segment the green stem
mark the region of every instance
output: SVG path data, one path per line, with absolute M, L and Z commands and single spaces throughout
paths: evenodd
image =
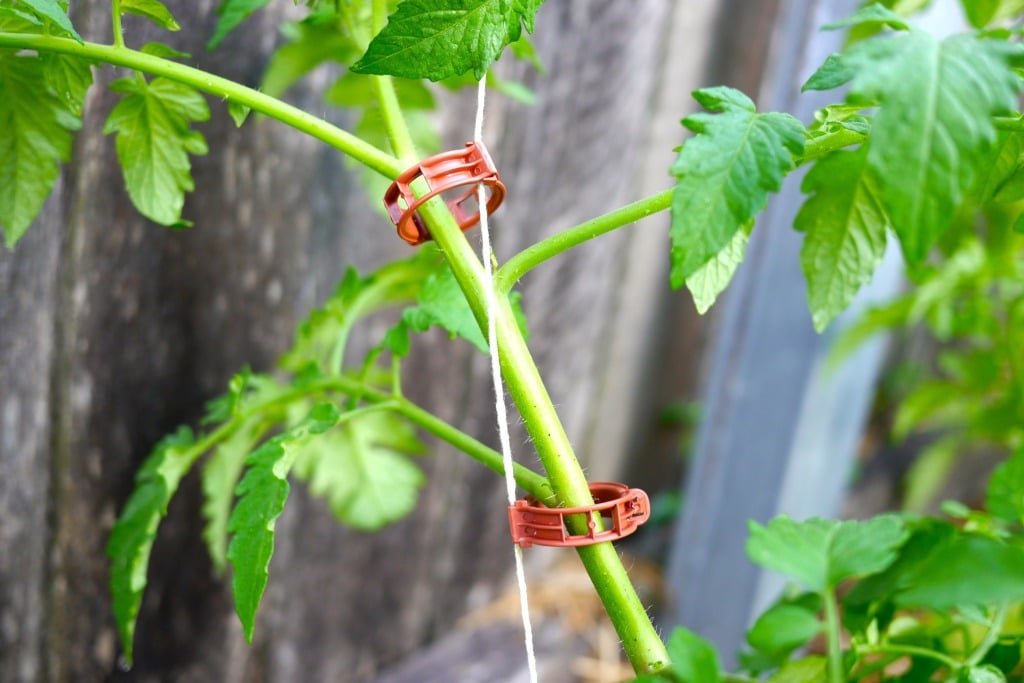
M 804 151 L 800 158 L 796 160 L 798 166 L 815 160 L 833 151 L 864 142 L 868 138 L 864 134 L 844 128 L 806 140 Z
M 827 588 L 824 594 L 824 601 L 826 621 L 828 652 L 829 683 L 844 683 L 845 679 L 844 675 L 843 654 L 841 643 L 841 627 L 836 596 L 833 588 Z
M 418 158 L 415 144 L 407 127 L 404 122 L 394 86 L 393 79 L 389 76 L 372 76 L 372 81 L 376 96 L 380 106 L 383 123 L 393 150 L 397 156 L 407 166 L 416 162 Z
M 927 658 L 940 662 L 949 669 L 952 674 L 956 672 L 963 666 L 960 662 L 939 652 L 922 647 L 907 645 L 900 645 L 888 643 L 883 644 L 865 645 L 857 646 L 857 657 L 868 654 L 891 654 L 903 656 L 913 656 Z
M 507 296 L 495 296 L 497 303 L 494 311 L 500 368 L 510 394 L 520 413 L 558 501 L 567 506 L 583 506 L 593 504 L 588 483 L 516 322 Z M 654 673 L 670 665 L 667 651 L 644 608 L 613 545 L 607 542 L 576 549 L 623 644 L 624 650 L 632 666 L 638 673 Z M 446 258 L 482 330 L 488 330 L 486 283 L 482 264 L 442 199 L 436 196 L 421 207 L 420 214 Z M 389 109 L 394 122 L 405 129 L 405 121 L 395 102 L 380 100 L 382 109 Z M 570 532 L 579 533 L 582 529 L 575 527 L 587 520 L 570 520 Z
M 120 0 L 112 0 L 112 22 L 114 47 L 121 49 L 125 47 L 122 24 L 120 4 Z
M 87 42 L 82 44 L 70 39 L 39 35 L 0 32 L 0 47 L 27 49 L 73 55 L 168 78 L 194 87 L 223 99 L 247 106 L 328 144 L 392 180 L 405 169 L 402 162 L 351 134 L 325 121 L 280 100 L 232 81 L 186 65 L 130 49 Z
M 558 233 L 529 247 L 510 258 L 497 272 L 495 278 L 497 291 L 507 293 L 524 274 L 544 262 L 584 242 L 669 208 L 672 201 L 673 189 L 668 189 Z
M 973 651 L 971 655 L 965 663 L 970 666 L 977 666 L 984 658 L 993 645 L 998 641 L 1008 613 L 1008 605 L 1004 604 L 997 609 L 989 628 L 984 638 Z

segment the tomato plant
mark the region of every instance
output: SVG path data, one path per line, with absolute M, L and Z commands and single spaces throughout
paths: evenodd
M 722 674 L 712 648 L 695 633 L 680 629 L 663 644 L 610 542 L 577 549 L 640 681 L 712 681 L 769 675 L 771 681 L 918 680 L 998 681 L 1019 677 L 1024 593 L 1024 480 L 1021 264 L 1019 186 L 1024 167 L 1024 121 L 1018 111 L 1024 53 L 1009 22 L 1022 8 L 1017 0 L 963 0 L 974 31 L 940 40 L 917 28 L 899 12 L 928 3 L 873 3 L 826 29 L 854 29 L 848 49 L 829 58 L 803 88 L 847 91 L 806 125 L 786 113 L 760 112 L 745 94 L 724 86 L 697 90 L 693 96 L 705 110 L 682 120 L 689 133 L 671 170 L 675 186 L 540 241 L 508 259 L 496 272 L 491 307 L 483 267 L 443 200 L 424 203 L 419 215 L 434 241 L 407 258 L 362 275 L 351 267 L 331 297 L 302 323 L 274 374 L 239 372 L 196 430 L 185 426 L 159 443 L 142 467 L 109 542 L 114 613 L 129 663 L 153 540 L 180 481 L 203 457 L 204 535 L 215 569 L 231 568 L 233 595 L 245 635 L 251 641 L 274 547 L 274 526 L 288 500 L 291 477 L 306 482 L 343 523 L 362 530 L 377 530 L 411 511 L 424 476 L 415 463 L 421 429 L 501 473 L 501 455 L 403 396 L 401 367 L 416 334 L 437 325 L 486 351 L 485 332 L 492 316 L 502 374 L 544 468 L 544 474 L 516 465 L 517 485 L 548 505 L 575 507 L 591 503 L 589 486 L 529 351 L 515 284 L 527 271 L 575 246 L 660 211 L 671 210 L 671 285 L 688 288 L 702 313 L 714 303 L 741 262 L 757 216 L 788 175 L 803 166 L 806 201 L 796 218 L 814 327 L 824 330 L 872 276 L 889 241 L 896 240 L 922 284 L 909 299 L 894 304 L 887 319 L 927 320 L 950 334 L 988 335 L 977 352 L 946 368 L 961 384 L 913 402 L 942 408 L 967 389 L 987 398 L 968 424 L 1013 455 L 991 477 L 986 511 L 949 507 L 954 519 L 884 515 L 864 522 L 778 519 L 752 527 L 747 551 L 753 560 L 792 579 L 794 587 L 753 625 L 741 676 Z M 327 143 L 363 167 L 373 192 L 423 157 L 435 140 L 423 111 L 435 106 L 426 80 L 454 88 L 483 79 L 500 92 L 522 97 L 522 89 L 499 80 L 489 68 L 508 46 L 521 59 L 536 60 L 527 37 L 542 0 L 310 0 L 271 61 L 261 89 L 253 89 L 187 65 L 188 56 L 161 42 L 128 48 L 121 14 L 138 14 L 173 32 L 180 26 L 159 0 L 112 0 L 113 42 L 108 45 L 85 41 L 56 0 L 0 0 L 0 226 L 11 249 L 28 229 L 68 159 L 94 69 L 109 64 L 132 72 L 108 86 L 121 97 L 107 119 L 129 197 L 140 213 L 161 226 L 184 226 L 184 195 L 193 189 L 190 157 L 207 153 L 207 141 L 191 125 L 211 116 L 204 94 L 223 99 L 239 127 L 253 110 Z M 330 102 L 362 112 L 352 133 L 281 101 L 287 87 L 326 59 L 347 67 L 327 95 Z M 387 308 L 401 309 L 399 320 L 361 360 L 349 358 L 348 333 L 368 315 Z M 224 0 L 210 48 L 269 0 Z M 824 635 L 824 655 L 793 656 L 818 635 Z M 965 292 L 966 305 L 950 308 L 953 292 Z

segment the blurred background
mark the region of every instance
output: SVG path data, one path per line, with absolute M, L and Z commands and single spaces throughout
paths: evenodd
M 339 154 L 273 121 L 254 118 L 237 130 L 220 102 L 202 128 L 212 152 L 193 161 L 196 187 L 184 210 L 196 228 L 178 233 L 147 223 L 127 201 L 112 141 L 101 133 L 114 94 L 93 87 L 73 157 L 39 219 L 14 252 L 0 251 L 0 681 L 507 682 L 526 680 L 501 478 L 439 443 L 422 463 L 430 478 L 413 515 L 372 536 L 345 529 L 298 484 L 278 525 L 277 548 L 253 646 L 245 645 L 225 581 L 215 577 L 202 544 L 198 477 L 186 477 L 159 532 L 139 621 L 135 669 L 123 671 L 109 601 L 105 543 L 140 463 L 163 435 L 198 416 L 241 366 L 270 371 L 304 314 L 325 299 L 350 264 L 364 272 L 408 252 Z M 970 501 L 994 461 L 985 450 L 950 444 L 906 414 L 893 435 L 900 402 L 939 357 L 934 335 L 909 325 L 861 344 L 849 343 L 865 310 L 900 294 L 901 258 L 893 253 L 849 313 L 821 336 L 812 328 L 791 220 L 803 197 L 794 176 L 760 220 L 737 279 L 708 316 L 698 316 L 688 295 L 668 288 L 668 215 L 662 215 L 580 247 L 530 273 L 521 284 L 533 352 L 590 479 L 624 481 L 649 491 L 655 518 L 619 549 L 664 632 L 682 622 L 718 644 L 727 666 L 735 660 L 752 617 L 781 587 L 745 560 L 746 521 L 779 514 L 861 517 L 888 508 L 930 509 L 946 496 Z M 845 38 L 817 28 L 856 9 L 856 0 L 550 0 L 541 9 L 533 39 L 544 73 L 522 62 L 502 61 L 496 73 L 533 91 L 532 103 L 492 94 L 484 134 L 510 195 L 493 222 L 498 260 L 546 236 L 666 187 L 694 88 L 722 84 L 743 90 L 763 109 L 787 110 L 808 123 L 826 99 L 798 95 L 801 83 Z M 628 679 L 616 639 L 573 552 L 532 549 L 526 553 L 543 681 L 601 683 Z M 407 392 L 412 399 L 489 444 L 497 444 L 486 358 L 468 345 L 433 333 L 417 338 L 405 371 Z M 280 37 L 279 24 L 298 15 L 291 2 L 272 2 L 210 54 L 203 47 L 216 21 L 214 1 L 167 3 L 185 30 L 169 39 L 141 20 L 125 17 L 130 44 L 165 39 L 210 71 L 256 86 Z M 471 136 L 475 93 L 440 91 L 436 123 L 444 148 L 458 147 Z M 326 66 L 288 92 L 288 100 L 344 126 L 354 117 L 321 99 L 339 72 Z M 109 41 L 109 9 L 105 3 L 71 3 L 74 25 L 90 40 Z M 963 21 L 955 3 L 937 2 L 922 20 L 935 32 L 957 31 Z M 519 462 L 538 464 L 520 428 L 514 441 Z M 96 68 L 100 84 L 119 74 Z

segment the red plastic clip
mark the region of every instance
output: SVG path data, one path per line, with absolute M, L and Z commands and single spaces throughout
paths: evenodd
M 417 212 L 419 207 L 430 198 L 453 189 L 469 186 L 465 191 L 446 202 L 463 232 L 479 223 L 479 210 L 470 210 L 463 205 L 469 200 L 476 198 L 476 188 L 479 183 L 485 184 L 491 192 L 486 206 L 488 213 L 493 213 L 505 199 L 506 191 L 495 166 L 483 143 L 467 142 L 464 149 L 445 152 L 430 157 L 403 172 L 391 185 L 385 193 L 384 202 L 391 220 L 397 227 L 399 236 L 411 245 L 416 246 L 430 239 L 431 235 Z M 428 191 L 418 198 L 410 185 L 421 176 L 426 182 Z
M 512 540 L 524 548 L 536 545 L 567 547 L 588 545 L 620 539 L 635 532 L 638 526 L 646 522 L 650 515 L 650 505 L 648 496 L 643 490 L 612 482 L 595 482 L 590 484 L 590 491 L 594 501 L 594 505 L 566 508 L 550 508 L 542 505 L 532 498 L 521 499 L 508 508 Z M 599 531 L 592 515 L 588 520 L 588 531 L 584 534 L 573 535 L 569 533 L 565 524 L 565 517 L 576 514 L 584 514 L 598 512 L 609 527 Z

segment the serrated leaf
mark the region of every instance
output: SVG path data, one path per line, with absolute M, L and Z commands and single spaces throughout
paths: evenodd
M 672 662 L 672 669 L 683 682 L 718 683 L 721 679 L 721 672 L 717 654 L 713 646 L 709 642 L 685 628 L 679 626 L 672 633 L 666 644 L 667 651 Z
M 808 79 L 801 88 L 801 92 L 830 90 L 842 86 L 851 80 L 856 73 L 854 69 L 844 61 L 841 54 L 830 54 L 823 64 Z
M 165 5 L 158 0 L 121 0 L 120 7 L 122 12 L 144 17 L 161 27 L 172 32 L 180 30 L 180 26 Z
M 799 523 L 786 516 L 776 517 L 766 527 L 751 521 L 747 552 L 752 561 L 793 579 L 810 589 L 820 592 L 833 588 L 846 579 L 863 577 L 885 570 L 896 558 L 898 549 L 907 538 L 908 534 L 901 519 L 894 515 L 882 515 L 866 521 L 837 521 L 814 518 Z
M 270 0 L 224 0 L 217 9 L 218 21 L 213 34 L 207 44 L 207 50 L 213 50 L 233 31 L 243 22 L 254 13 L 268 4 Z
M 1024 447 L 1018 449 L 1010 458 L 998 466 L 992 474 L 989 481 L 986 493 L 986 507 L 990 514 L 1006 521 L 1020 524 L 1024 522 Z
M 1017 49 L 1004 42 L 968 35 L 954 36 L 941 42 L 921 31 L 913 31 L 893 37 L 869 40 L 855 45 L 843 59 L 857 72 L 851 87 L 851 99 L 879 102 L 881 106 L 874 118 L 868 164 L 878 183 L 882 201 L 909 263 L 921 263 L 938 236 L 950 225 L 965 194 L 975 186 L 997 135 L 991 116 L 1013 110 L 1021 81 L 1010 66 Z
M 755 649 L 770 653 L 788 653 L 801 646 L 823 630 L 817 614 L 799 605 L 787 604 L 777 604 L 760 616 L 747 634 L 747 642 Z
M 423 333 L 435 325 L 445 329 L 453 339 L 457 337 L 467 340 L 484 353 L 488 353 L 488 344 L 472 311 L 450 268 L 442 267 L 429 275 L 417 297 L 417 305 L 406 308 L 398 325 L 389 332 L 384 345 L 397 356 L 405 356 L 409 349 L 409 333 Z M 508 296 L 520 330 L 526 337 L 525 315 L 520 307 L 520 296 L 513 292 Z
M 801 263 L 808 285 L 808 301 L 815 328 L 820 333 L 836 316 L 847 308 L 860 288 L 869 281 L 880 263 L 885 251 L 887 218 L 878 198 L 878 189 L 866 166 L 867 150 L 863 147 L 854 152 L 837 151 L 819 160 L 805 177 L 801 188 L 803 192 L 811 195 L 802 206 L 795 220 L 796 229 L 805 233 L 801 254 Z
M 228 522 L 235 500 L 234 492 L 242 472 L 244 462 L 263 433 L 261 420 L 254 419 L 239 428 L 219 445 L 202 469 L 202 490 L 204 498 L 202 514 L 206 522 L 202 534 L 215 571 L 221 575 L 226 570 L 228 541 Z
M 424 479 L 423 473 L 407 456 L 423 452 L 423 445 L 416 437 L 414 428 L 404 420 L 386 412 L 371 412 L 353 418 L 308 442 L 301 448 L 294 467 L 295 475 L 308 482 L 312 493 L 327 500 L 334 514 L 341 522 L 363 531 L 374 531 L 407 515 L 414 507 Z
M 910 26 L 901 16 L 880 3 L 874 3 L 861 8 L 849 17 L 822 26 L 822 30 L 834 30 L 868 24 L 881 24 L 897 30 L 909 30 Z
M 205 139 L 200 133 L 189 129 L 190 122 L 208 120 L 210 111 L 203 96 L 192 87 L 164 78 L 156 78 L 150 84 L 134 79 L 125 79 L 111 83 L 112 90 L 126 94 L 110 113 L 104 128 L 106 134 L 117 133 L 116 146 L 128 194 L 140 213 L 157 223 L 170 226 L 180 223 L 186 192 L 194 190 L 189 154 L 205 154 L 207 150 Z
M 540 0 L 404 0 L 383 29 L 371 42 L 364 56 L 352 66 L 352 70 L 359 73 L 397 76 L 414 79 L 425 78 L 436 81 L 471 71 L 477 80 L 484 76 L 491 63 L 497 59 L 504 47 L 520 38 L 524 22 L 531 31 L 534 15 L 541 4 Z
M 247 641 L 252 642 L 256 614 L 269 578 L 269 565 L 273 552 L 276 520 L 282 513 L 290 491 L 287 477 L 303 440 L 314 434 L 322 433 L 337 423 L 340 413 L 333 404 L 323 403 L 315 406 L 306 420 L 264 443 L 246 459 L 245 464 L 248 468 L 235 493 L 240 499 L 229 519 L 228 530 L 233 534 L 228 548 L 227 557 L 233 568 L 232 588 L 237 612 Z
M 898 606 L 925 607 L 938 610 L 946 610 L 961 605 L 991 605 L 1024 600 L 1024 549 L 1008 545 L 991 538 L 969 535 L 961 535 L 941 545 L 902 577 L 901 584 L 905 589 L 894 598 Z
M 779 190 L 784 176 L 796 166 L 794 158 L 804 150 L 804 130 L 800 122 L 788 115 L 775 113 L 758 114 L 751 99 L 736 90 L 722 87 L 696 91 L 693 96 L 707 109 L 718 114 L 698 113 L 683 120 L 683 125 L 698 134 L 684 144 L 671 173 L 678 178 L 674 191 L 672 207 L 672 285 L 677 288 L 726 246 L 741 227 L 749 223 L 766 204 L 768 193 Z
M 746 247 L 753 227 L 753 221 L 736 232 L 730 242 L 715 256 L 701 267 L 692 275 L 686 279 L 686 287 L 691 293 L 698 313 L 702 315 L 708 311 L 728 285 L 740 263 L 744 260 Z
M 36 29 L 44 25 L 44 21 L 31 12 L 4 5 L 0 5 L 0 31 L 6 32 L 31 33 L 40 33 Z
M 37 215 L 58 177 L 60 163 L 70 160 L 72 132 L 80 127 L 80 121 L 73 112 L 81 107 L 80 101 L 73 109 L 64 94 L 59 97 L 40 84 L 47 81 L 47 63 L 39 57 L 16 55 L 8 51 L 0 54 L 0 226 L 8 248 L 13 248 Z
M 52 53 L 45 53 L 40 56 L 44 66 L 44 75 L 48 88 L 63 101 L 68 110 L 77 117 L 81 118 L 83 102 L 87 91 L 92 84 L 93 80 L 90 61 L 75 56 Z
M 79 43 L 83 42 L 82 38 L 74 28 L 66 11 L 57 0 L 19 0 L 19 4 L 27 7 L 38 16 L 48 21 L 62 33 L 71 37 Z
M 168 505 L 181 480 L 199 454 L 193 452 L 193 438 L 190 430 L 183 427 L 159 443 L 136 475 L 135 487 L 112 530 L 106 553 L 111 560 L 110 579 L 114 615 L 128 664 L 132 662 L 135 625 L 147 580 L 147 572 L 150 555 L 160 521 L 166 514 Z

